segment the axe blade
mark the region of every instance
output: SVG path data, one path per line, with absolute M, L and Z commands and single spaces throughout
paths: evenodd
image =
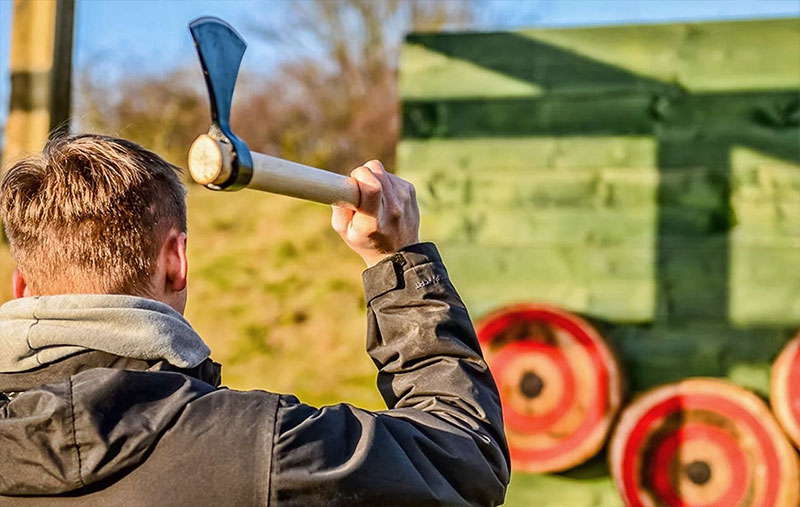
M 229 122 L 233 93 L 241 61 L 247 45 L 240 35 L 227 23 L 217 17 L 201 17 L 190 22 L 189 28 L 196 47 L 203 71 L 206 84 L 209 92 L 212 123 L 218 126 L 226 134 L 230 132 Z
M 246 46 L 242 38 L 230 25 L 215 17 L 201 17 L 191 22 L 189 26 L 201 63 L 210 98 L 212 124 L 208 134 L 199 136 L 189 149 L 188 164 L 189 170 L 195 180 L 213 190 L 235 190 L 246 187 L 329 204 L 346 205 L 356 209 L 360 202 L 360 189 L 354 180 L 341 175 L 255 152 L 251 153 L 246 144 L 232 132 L 229 122 L 233 92 L 239 68 Z

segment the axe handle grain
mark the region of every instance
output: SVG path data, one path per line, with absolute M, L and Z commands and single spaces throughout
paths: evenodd
M 256 152 L 251 152 L 253 165 L 252 176 L 246 188 L 280 194 L 321 203 L 347 206 L 357 208 L 360 201 L 360 193 L 357 185 L 353 179 L 339 174 Z M 235 157 L 229 144 L 220 142 L 207 135 L 200 135 L 190 147 L 188 164 L 191 176 L 198 183 L 205 185 L 223 185 L 232 175 L 232 162 Z
M 357 185 L 354 180 L 346 176 L 260 153 L 251 152 L 253 163 L 253 174 L 247 188 L 276 193 L 326 204 L 347 205 L 354 207 L 358 207 L 360 200 L 360 193 Z

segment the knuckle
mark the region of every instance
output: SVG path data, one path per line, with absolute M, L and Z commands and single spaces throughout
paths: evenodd
M 394 222 L 396 222 L 400 220 L 403 216 L 403 210 L 398 206 L 392 206 L 389 210 L 389 218 Z
M 366 197 L 371 198 L 375 198 L 381 195 L 381 188 L 379 184 L 377 185 L 370 185 L 365 187 L 364 190 Z
M 372 174 L 370 170 L 364 166 L 360 166 L 351 171 L 351 176 L 359 180 L 362 180 Z

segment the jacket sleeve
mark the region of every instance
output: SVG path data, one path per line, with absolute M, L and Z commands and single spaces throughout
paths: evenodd
M 300 403 L 292 396 L 282 396 L 278 410 L 272 461 L 270 505 L 414 506 L 419 505 L 496 505 L 502 503 L 509 478 L 509 462 L 498 392 L 480 350 L 467 310 L 452 285 L 434 244 L 415 244 L 363 272 L 368 312 L 368 352 L 378 369 L 378 387 L 390 410 L 375 413 L 344 404 L 316 408 Z

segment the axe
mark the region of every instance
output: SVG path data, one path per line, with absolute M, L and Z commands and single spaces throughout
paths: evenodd
M 207 134 L 200 135 L 191 145 L 188 156 L 188 169 L 194 181 L 212 190 L 235 190 L 246 188 L 281 194 L 322 203 L 340 205 L 357 208 L 360 201 L 359 189 L 354 180 L 345 176 L 272 156 L 250 151 L 245 143 L 232 132 L 229 121 L 234 87 L 246 44 L 239 34 L 227 23 L 216 17 L 202 17 L 190 22 L 189 27 L 198 53 L 209 95 L 211 116 L 211 126 Z

